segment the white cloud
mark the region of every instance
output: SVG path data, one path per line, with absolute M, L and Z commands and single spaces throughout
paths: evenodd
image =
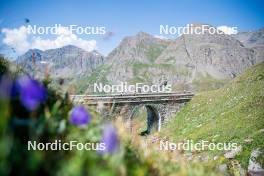
M 162 35 L 156 35 L 153 37 L 166 40 L 168 39 L 166 36 Z
M 230 35 L 233 34 L 237 34 L 238 32 L 237 27 L 222 26 L 218 26 L 217 29 L 220 30 L 226 34 Z
M 60 26 L 58 34 L 55 39 L 44 39 L 39 36 L 33 35 L 34 34 L 29 34 L 27 28 L 24 26 L 20 26 L 22 27 L 11 29 L 3 29 L 2 31 L 5 35 L 4 40 L 3 38 L 3 43 L 15 49 L 18 54 L 22 54 L 26 52 L 27 50 L 35 48 L 42 50 L 52 49 L 62 47 L 66 45 L 74 45 L 87 51 L 91 51 L 95 49 L 96 49 L 96 41 L 94 40 L 85 40 L 72 33 L 68 30 Z
M 22 53 L 27 50 L 30 49 L 30 45 L 27 39 L 28 37 L 27 28 L 24 26 L 19 27 L 21 28 L 15 29 L 3 29 L 2 31 L 5 35 L 4 40 L 3 38 L 3 43 L 8 45 L 15 49 L 17 53 Z

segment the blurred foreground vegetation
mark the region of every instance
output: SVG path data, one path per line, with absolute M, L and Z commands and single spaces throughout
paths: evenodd
M 157 172 L 150 167 L 147 163 L 139 159 L 135 153 L 127 146 L 120 146 L 117 152 L 110 154 L 100 154 L 96 151 L 76 150 L 70 151 L 56 150 L 28 150 L 28 141 L 35 141 L 45 143 L 60 140 L 63 142 L 68 142 L 74 140 L 82 143 L 93 142 L 100 142 L 102 134 L 103 123 L 98 114 L 92 109 L 88 110 L 92 117 L 91 122 L 86 126 L 79 127 L 69 122 L 69 114 L 73 106 L 70 101 L 67 94 L 61 95 L 58 90 L 54 90 L 49 87 L 50 80 L 44 80 L 43 84 L 47 91 L 47 99 L 39 105 L 37 109 L 30 111 L 21 104 L 18 94 L 7 96 L 9 93 L 2 81 L 1 94 L 5 94 L 0 99 L 0 128 L 1 132 L 0 137 L 0 175 L 75 175 L 142 175 L 146 175 L 150 173 L 157 176 Z M 8 61 L 0 57 L 0 80 L 5 77 L 11 78 L 9 81 L 13 82 L 24 73 L 21 71 L 10 71 Z
M 149 175 L 188 175 L 192 176 L 223 175 L 228 173 L 220 172 L 218 166 L 229 161 L 223 158 L 223 152 L 209 152 L 195 153 L 179 151 L 175 152 L 158 150 L 160 140 L 169 140 L 175 142 L 187 139 L 198 141 L 202 139 L 214 142 L 236 142 L 243 146 L 243 150 L 236 157 L 243 167 L 247 168 L 250 152 L 254 149 L 259 148 L 264 149 L 263 134 L 260 130 L 264 128 L 264 114 L 263 107 L 264 63 L 254 67 L 228 85 L 220 89 L 199 94 L 180 111 L 160 133 L 142 137 L 138 134 L 146 128 L 146 113 L 144 109 L 140 109 L 133 122 L 132 134 L 125 130 L 118 116 L 113 123 L 118 133 L 120 145 L 117 151 L 113 153 L 101 154 L 96 151 L 76 150 L 69 151 L 57 150 L 28 150 L 28 141 L 34 141 L 46 143 L 59 140 L 63 142 L 76 141 L 83 143 L 91 142 L 95 143 L 101 141 L 105 123 L 97 112 L 92 108 L 86 108 L 91 116 L 91 120 L 86 126 L 79 126 L 70 122 L 70 114 L 74 106 L 69 100 L 68 94 L 62 94 L 59 89 L 54 90 L 50 85 L 51 79 L 46 79 L 41 83 L 47 91 L 47 98 L 39 105 L 37 109 L 29 110 L 22 104 L 18 94 L 8 93 L 8 86 L 3 86 L 3 78 L 8 77 L 12 84 L 21 76 L 26 74 L 21 70 L 10 71 L 10 64 L 4 58 L 0 58 L 0 139 L 0 175 L 101 175 L 105 176 L 126 175 L 134 175 L 138 176 Z M 205 162 L 195 158 L 197 156 L 208 157 Z M 252 139 L 252 143 L 246 143 L 244 139 Z M 190 161 L 187 157 L 191 155 L 195 156 Z

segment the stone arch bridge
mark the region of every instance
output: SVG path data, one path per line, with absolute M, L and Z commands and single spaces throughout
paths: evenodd
M 141 133 L 141 135 L 149 134 L 151 131 L 155 130 L 160 131 L 162 124 L 166 123 L 170 117 L 178 111 L 186 102 L 190 101 L 194 94 L 190 92 L 175 92 L 173 93 L 151 93 L 129 94 L 118 94 L 96 95 L 71 95 L 70 97 L 74 104 L 83 104 L 89 106 L 95 106 L 100 113 L 105 117 L 109 116 L 109 114 L 117 114 L 121 115 L 128 126 L 128 128 L 131 128 L 131 121 L 133 117 L 140 107 L 145 107 L 147 111 L 147 130 Z

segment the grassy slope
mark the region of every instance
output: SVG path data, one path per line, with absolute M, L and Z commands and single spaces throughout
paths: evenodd
M 177 114 L 175 118 L 170 121 L 167 126 L 163 129 L 162 133 L 167 136 L 173 141 L 176 141 L 184 139 L 191 139 L 195 141 L 204 140 L 215 142 L 236 142 L 243 146 L 243 150 L 236 157 L 237 160 L 241 162 L 242 166 L 246 168 L 248 164 L 248 159 L 252 150 L 253 149 L 260 148 L 264 149 L 264 133 L 259 131 L 259 130 L 264 128 L 264 62 L 249 69 L 242 75 L 235 79 L 229 84 L 220 89 L 212 91 L 201 93 L 197 95 Z M 247 144 L 244 140 L 249 138 L 254 140 L 252 142 Z M 220 152 L 215 151 L 210 153 L 213 156 L 221 154 Z
M 200 92 L 205 91 L 214 90 L 218 89 L 222 87 L 229 82 L 229 80 L 223 79 L 216 79 L 211 76 L 208 74 L 204 75 L 200 73 L 198 73 L 192 83 L 193 86 L 195 91 Z
M 102 83 L 107 84 L 109 82 L 106 77 L 107 74 L 110 68 L 110 66 L 105 65 L 101 65 L 94 71 L 90 74 L 86 76 L 79 78 L 74 81 L 75 86 L 76 85 L 78 95 L 79 94 L 83 94 L 88 89 L 86 88 L 91 88 L 94 83 Z

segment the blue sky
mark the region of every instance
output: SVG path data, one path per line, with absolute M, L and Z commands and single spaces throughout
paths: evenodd
M 82 26 L 105 26 L 107 32 L 112 32 L 115 34 L 108 40 L 103 40 L 103 36 L 93 35 L 85 35 L 77 36 L 84 40 L 96 40 L 96 46 L 97 50 L 105 55 L 109 53 L 112 49 L 116 47 L 125 36 L 134 35 L 138 32 L 143 31 L 155 35 L 159 35 L 159 25 L 163 25 L 184 26 L 191 23 L 206 23 L 215 26 L 219 26 L 223 25 L 230 26 L 237 26 L 239 31 L 254 30 L 264 27 L 264 1 L 248 0 L 203 0 L 199 1 L 189 0 L 162 0 L 150 1 L 144 0 L 122 1 L 96 0 L 92 1 L 86 0 L 36 0 L 0 0 L 0 28 L 18 28 L 25 24 L 23 19 L 28 18 L 31 25 L 47 26 L 51 26 L 55 24 L 60 24 L 64 26 L 74 24 Z M 41 37 L 52 40 L 57 36 L 47 35 Z M 0 40 L 2 41 L 5 35 L 1 32 Z

